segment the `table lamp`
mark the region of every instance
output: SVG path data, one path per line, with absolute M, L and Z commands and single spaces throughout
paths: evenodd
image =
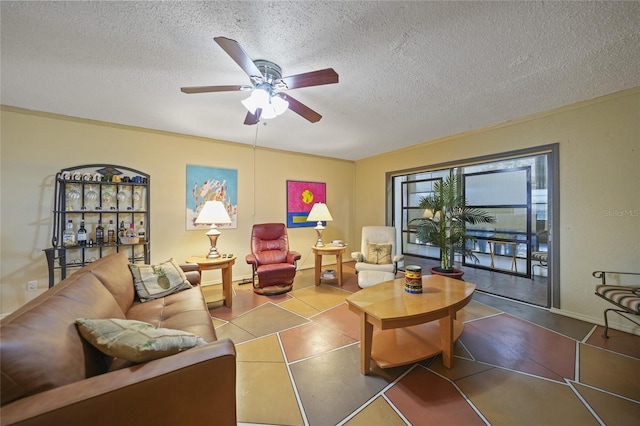
M 195 222 L 197 224 L 211 224 L 210 230 L 207 233 L 211 246 L 207 258 L 211 259 L 220 257 L 216 247 L 217 240 L 220 232 L 217 228 L 216 224 L 222 224 L 231 223 L 231 220 L 223 203 L 219 201 L 207 201 L 198 215 Z
M 325 228 L 322 223 L 322 221 L 332 221 L 333 219 L 325 203 L 316 203 L 312 208 L 307 218 L 307 221 L 317 221 L 317 225 L 314 229 L 316 230 L 318 239 L 316 243 L 316 247 L 323 247 L 324 245 L 322 241 L 322 234 Z

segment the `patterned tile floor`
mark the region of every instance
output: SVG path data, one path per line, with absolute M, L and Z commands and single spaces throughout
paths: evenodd
M 478 293 L 457 316 L 466 324 L 463 333 L 456 345 L 453 369 L 444 369 L 439 356 L 414 364 L 383 370 L 374 366 L 370 376 L 361 375 L 359 367 L 359 318 L 348 309 L 345 298 L 358 289 L 352 263 L 344 264 L 344 285 L 325 283 L 313 286 L 313 270 L 299 271 L 292 291 L 283 295 L 266 297 L 254 294 L 250 285 L 234 285 L 233 308 L 219 307 L 210 310 L 219 338 L 232 338 L 237 348 L 237 416 L 240 425 L 476 425 L 633 425 L 640 419 L 640 337 L 612 330 L 610 339 L 601 338 L 602 327 L 550 313 L 546 310 Z

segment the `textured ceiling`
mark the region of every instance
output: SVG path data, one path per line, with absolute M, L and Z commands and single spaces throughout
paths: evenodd
M 453 134 L 480 128 L 633 87 L 640 86 L 640 2 L 318 2 L 285 1 L 155 2 L 0 2 L 1 23 L 1 103 L 5 105 L 248 144 L 354 160 Z M 285 76 L 331 67 L 339 73 L 340 83 L 289 91 L 298 100 L 323 115 L 322 121 L 312 124 L 291 111 L 253 127 L 242 124 L 246 113 L 240 101 L 248 95 L 238 92 L 183 95 L 179 89 L 184 86 L 249 84 L 249 78 L 213 40 L 216 35 L 236 39 L 253 59 L 268 59 L 280 65 Z

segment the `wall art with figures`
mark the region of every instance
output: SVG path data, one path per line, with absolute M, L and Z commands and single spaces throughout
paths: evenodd
M 194 165 L 187 165 L 186 172 L 186 230 L 205 229 L 208 225 L 196 225 L 195 221 L 206 201 L 220 201 L 224 203 L 232 223 L 219 225 L 218 228 L 237 228 L 237 209 L 238 175 L 237 170 L 231 169 L 213 167 Z

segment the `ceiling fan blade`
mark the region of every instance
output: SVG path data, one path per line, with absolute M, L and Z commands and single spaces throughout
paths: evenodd
M 244 124 L 247 125 L 253 125 L 258 123 L 261 113 L 262 110 L 259 107 L 253 115 L 249 110 L 245 118 Z
M 339 79 L 338 74 L 331 68 L 326 69 L 280 78 L 287 85 L 288 89 L 293 89 L 297 88 L 314 86 L 337 83 Z
M 251 86 L 237 85 L 228 85 L 226 86 L 205 86 L 183 87 L 180 90 L 184 93 L 190 94 L 199 93 L 213 92 L 234 91 L 238 91 L 251 89 Z
M 224 37 L 215 37 L 214 39 L 227 54 L 250 76 L 256 76 L 260 77 L 263 75 L 237 41 Z
M 313 110 L 290 96 L 287 94 L 283 96 L 289 103 L 289 109 L 311 122 L 314 123 L 320 120 L 322 116 Z

